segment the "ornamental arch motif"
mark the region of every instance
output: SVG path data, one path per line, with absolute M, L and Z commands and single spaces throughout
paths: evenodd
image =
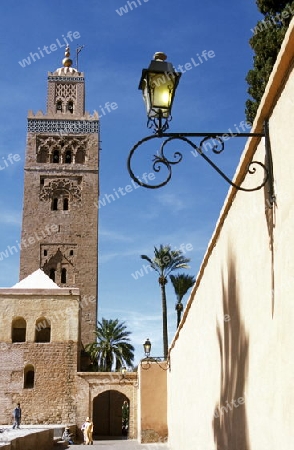
M 76 177 L 71 179 L 67 178 L 63 178 L 55 178 L 49 179 L 44 178 L 41 184 L 41 188 L 39 196 L 41 202 L 51 201 L 51 209 L 54 210 L 62 209 L 68 211 L 70 203 L 74 203 L 81 202 L 82 198 L 81 179 L 80 177 Z
M 38 163 L 50 163 L 69 164 L 73 164 L 76 162 L 79 164 L 84 164 L 87 156 L 88 140 L 88 136 L 69 135 L 72 131 L 66 128 L 59 129 L 59 135 L 50 136 L 38 135 L 36 139 L 36 158 Z M 67 105 L 69 108 L 70 102 Z

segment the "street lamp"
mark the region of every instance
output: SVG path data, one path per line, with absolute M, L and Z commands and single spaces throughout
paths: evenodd
M 151 363 L 156 363 L 162 370 L 166 370 L 170 367 L 169 360 L 165 360 L 165 358 L 163 357 L 152 357 L 150 356 L 151 350 L 151 342 L 148 337 L 143 345 L 145 356 L 146 357 L 141 360 L 141 365 L 142 369 L 146 370 L 150 368 L 151 367 Z
M 142 91 L 147 112 L 148 122 L 148 128 L 154 126 L 158 129 L 165 131 L 168 127 L 168 121 L 171 120 L 171 111 L 175 93 L 181 74 L 175 71 L 171 63 L 164 61 L 168 58 L 163 52 L 156 52 L 148 68 L 142 70 L 142 75 L 140 80 L 139 87 Z
M 119 380 L 119 384 L 122 385 L 129 383 L 134 385 L 132 386 L 138 387 L 138 384 L 137 375 L 134 377 L 127 376 L 127 370 L 125 366 L 122 366 L 121 369 L 121 375 Z
M 147 338 L 143 345 L 144 351 L 146 357 L 149 357 L 151 352 L 151 343 L 149 339 L 150 338 Z
M 180 162 L 183 156 L 179 151 L 174 152 L 172 158 L 168 158 L 165 153 L 166 145 L 172 141 L 179 140 L 188 144 L 228 183 L 236 189 L 247 192 L 257 191 L 264 187 L 268 182 L 269 190 L 269 201 L 271 208 L 275 201 L 274 182 L 272 160 L 268 122 L 264 122 L 263 132 L 257 133 L 246 133 L 240 132 L 236 133 L 220 132 L 205 133 L 195 132 L 187 132 L 170 133 L 165 131 L 169 128 L 169 123 L 172 118 L 171 113 L 174 97 L 181 75 L 182 74 L 175 71 L 171 63 L 166 62 L 166 55 L 161 52 L 156 52 L 147 70 L 143 68 L 139 86 L 142 91 L 147 113 L 147 126 L 154 129 L 154 134 L 146 137 L 137 142 L 130 151 L 128 158 L 127 165 L 130 176 L 138 185 L 151 189 L 155 189 L 164 186 L 170 181 L 172 174 L 172 167 Z M 255 174 L 258 168 L 263 170 L 263 180 L 256 186 L 249 188 L 242 187 L 231 180 L 204 152 L 209 141 L 213 153 L 219 155 L 224 149 L 225 141 L 232 137 L 248 137 L 265 138 L 266 161 L 266 165 L 259 161 L 251 161 L 248 166 L 247 171 L 250 174 Z M 164 139 L 159 149 L 153 159 L 153 170 L 158 173 L 162 169 L 166 169 L 167 173 L 165 180 L 156 184 L 151 184 L 141 180 L 134 172 L 132 166 L 132 159 L 137 149 L 144 143 L 153 139 Z M 195 144 L 190 138 L 203 137 L 199 144 Z

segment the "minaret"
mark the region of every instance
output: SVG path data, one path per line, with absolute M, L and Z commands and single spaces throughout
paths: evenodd
M 97 276 L 98 242 L 98 212 L 97 208 L 99 153 L 99 123 L 98 114 L 91 115 L 85 111 L 85 85 L 84 74 L 73 68 L 68 46 L 60 69 L 48 74 L 47 112 L 28 113 L 28 127 L 25 169 L 23 215 L 20 262 L 20 280 L 40 268 L 61 287 L 79 287 L 81 295 L 81 338 L 84 345 L 94 340 L 93 332 L 97 321 Z

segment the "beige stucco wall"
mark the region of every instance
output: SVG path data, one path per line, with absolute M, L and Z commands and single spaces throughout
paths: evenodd
M 51 342 L 71 340 L 77 342 L 79 341 L 79 332 L 80 298 L 78 288 L 68 289 L 30 289 L 0 289 L 0 341 L 11 342 L 11 325 L 14 318 L 21 317 L 25 319 L 27 325 L 26 342 L 34 342 L 35 338 L 35 329 L 36 321 L 42 317 L 50 321 L 51 327 Z
M 261 131 L 263 119 L 269 118 L 269 124 L 277 202 L 273 209 L 268 208 L 268 189 L 250 193 L 230 191 L 221 214 L 178 331 L 172 343 L 170 352 L 171 370 L 168 375 L 168 413 L 169 441 L 171 449 L 200 450 L 246 450 L 292 448 L 294 440 L 293 422 L 294 418 L 294 361 L 293 357 L 294 339 L 293 335 L 294 319 L 293 297 L 294 287 L 294 260 L 293 256 L 294 240 L 294 193 L 293 184 L 294 162 L 294 77 L 293 68 L 294 46 L 294 21 L 291 25 L 271 78 L 252 131 Z M 236 176 L 242 178 L 246 161 L 252 159 L 265 162 L 264 138 L 256 149 L 257 139 L 250 139 Z M 243 186 L 254 185 L 254 176 L 248 174 Z
M 138 415 L 138 435 L 139 441 L 143 443 L 152 442 L 166 442 L 168 434 L 167 417 L 167 367 L 166 362 L 161 362 L 160 365 L 154 362 L 144 362 L 138 366 L 139 376 L 139 397 L 138 406 L 139 410 Z

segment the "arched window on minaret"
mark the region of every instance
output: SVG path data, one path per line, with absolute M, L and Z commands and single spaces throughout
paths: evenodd
M 37 162 L 40 163 L 44 163 L 48 162 L 48 149 L 45 147 L 41 147 L 38 152 L 37 157 Z
M 66 284 L 67 280 L 66 282 L 67 276 L 67 271 L 64 267 L 61 272 L 61 282 L 62 284 Z
M 65 154 L 64 161 L 66 164 L 70 164 L 72 161 L 72 155 L 70 150 L 67 150 Z
M 51 268 L 49 274 L 49 278 L 53 280 L 52 281 L 56 282 L 55 281 L 55 272 L 56 272 L 54 268 Z
M 58 100 L 56 104 L 56 112 L 60 111 L 61 113 L 62 111 L 62 101 L 60 100 Z
M 68 101 L 67 106 L 67 110 L 72 114 L 73 114 L 74 106 L 73 101 L 69 100 L 71 101 Z
M 83 164 L 85 161 L 85 153 L 84 149 L 80 148 L 78 148 L 76 154 L 75 158 L 75 162 L 78 164 Z
M 59 150 L 55 149 L 53 152 L 52 162 L 55 163 L 59 163 Z
M 54 197 L 56 198 L 53 198 L 52 203 L 52 207 L 50 208 L 54 211 L 58 210 L 58 198 Z
M 66 196 L 63 200 L 63 210 L 65 210 L 65 211 L 69 209 L 69 200 Z

